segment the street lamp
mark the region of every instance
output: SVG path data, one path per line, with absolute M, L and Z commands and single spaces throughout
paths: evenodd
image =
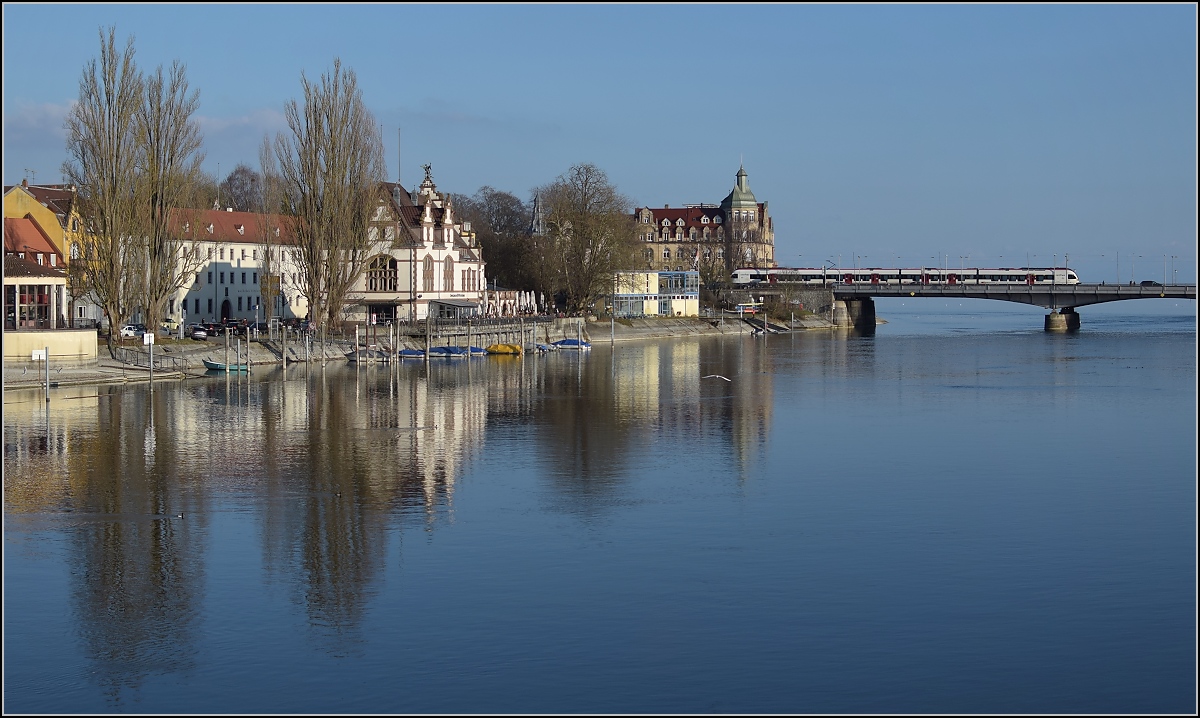
M 1172 281 L 1172 285 L 1177 283 L 1177 277 L 1175 267 L 1174 268 L 1175 260 L 1178 258 L 1177 255 L 1171 255 L 1171 263 L 1172 273 L 1171 277 Z

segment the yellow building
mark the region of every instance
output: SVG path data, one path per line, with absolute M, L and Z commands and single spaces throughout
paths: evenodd
M 22 185 L 6 187 L 4 194 L 4 218 L 9 219 L 28 219 L 36 225 L 40 231 L 51 243 L 61 259 L 66 260 L 69 256 L 69 248 L 65 237 L 64 228 L 65 217 L 61 220 L 51 200 L 39 198 L 41 188 L 28 186 L 24 182 Z
M 699 315 L 699 271 L 622 271 L 615 273 L 611 306 L 613 314 L 620 317 L 659 316 L 668 317 L 694 317 Z

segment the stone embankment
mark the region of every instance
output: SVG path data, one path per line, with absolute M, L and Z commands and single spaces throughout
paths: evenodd
M 750 334 L 755 328 L 736 317 L 710 318 L 651 318 L 610 320 L 589 318 L 560 318 L 534 325 L 532 342 L 548 344 L 558 340 L 580 338 L 596 344 L 689 337 Z M 236 342 L 231 341 L 227 353 L 223 336 L 204 341 L 184 340 L 162 341 L 154 346 L 156 364 L 165 359 L 174 369 L 154 369 L 154 379 L 186 378 L 206 375 L 203 360 L 232 364 L 238 362 Z M 100 347 L 102 357 L 93 362 L 51 364 L 50 381 L 52 387 L 87 384 L 109 384 L 148 381 L 151 374 L 145 366 L 137 367 L 111 358 L 106 348 Z M 314 340 L 307 351 L 304 345 L 293 338 L 286 346 L 288 363 L 309 361 L 344 362 L 353 345 L 353 340 Z M 38 388 L 45 385 L 45 375 L 40 364 L 5 364 L 3 376 L 5 389 Z M 281 342 L 242 341 L 242 362 L 248 361 L 253 365 L 276 365 L 281 363 L 285 348 Z M 796 319 L 791 326 L 794 330 L 830 328 L 830 322 L 812 316 Z M 424 349 L 424 337 L 400 337 L 400 348 Z

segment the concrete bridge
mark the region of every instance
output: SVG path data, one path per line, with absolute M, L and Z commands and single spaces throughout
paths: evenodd
M 1087 284 L 1052 284 L 1016 285 L 960 283 L 956 284 L 873 284 L 869 283 L 831 284 L 826 288 L 791 285 L 760 285 L 749 290 L 753 295 L 776 296 L 789 292 L 821 290 L 831 293 L 829 304 L 834 322 L 840 326 L 871 328 L 875 324 L 874 297 L 910 298 L 921 297 L 984 299 L 1014 302 L 1044 307 L 1050 311 L 1045 320 L 1045 331 L 1072 331 L 1080 328 L 1080 320 L 1075 308 L 1099 303 L 1140 299 L 1196 299 L 1197 286 L 1193 284 L 1151 285 Z

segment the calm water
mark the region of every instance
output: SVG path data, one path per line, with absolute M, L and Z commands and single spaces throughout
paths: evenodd
M 38 391 L 11 391 L 4 395 L 4 709 L 8 712 L 1034 712 L 1194 712 L 1196 705 L 1196 316 L 1086 314 L 1078 335 L 1046 335 L 1037 311 L 936 311 L 891 305 L 879 309 L 889 321 L 873 338 L 822 332 L 597 346 L 590 354 L 418 361 L 393 368 L 264 371 L 249 379 L 55 390 L 49 416 Z

